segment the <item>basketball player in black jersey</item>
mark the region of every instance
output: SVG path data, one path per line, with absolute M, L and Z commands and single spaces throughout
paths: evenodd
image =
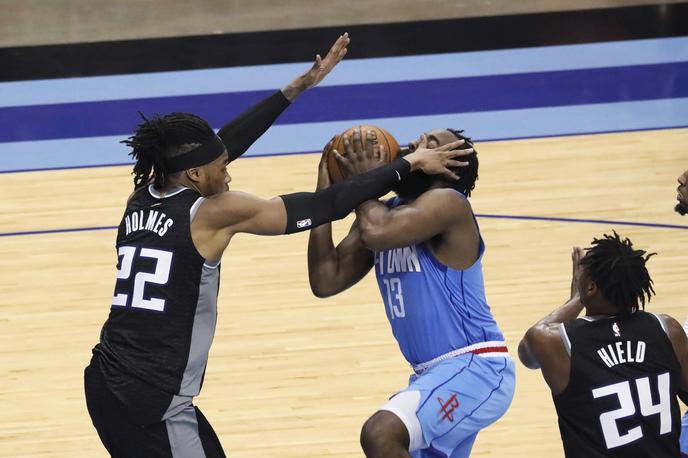
M 559 426 L 566 457 L 679 457 L 680 414 L 676 395 L 679 390 L 688 388 L 688 340 L 680 324 L 668 315 L 655 315 L 641 310 L 654 292 L 646 264 L 649 257 L 645 251 L 635 249 L 628 238 L 623 239 L 616 232 L 593 241 L 585 256 L 579 247 L 573 249 L 573 275 L 571 297 L 567 303 L 552 312 L 529 329 L 519 345 L 519 359 L 530 369 L 540 369 L 551 390 L 559 419 Z M 577 317 L 584 308 L 587 315 Z
M 191 400 L 200 390 L 215 329 L 221 255 L 235 234 L 245 232 L 262 235 L 276 235 L 306 230 L 332 220 L 343 218 L 361 202 L 382 195 L 414 169 L 454 176 L 448 168 L 463 164 L 451 158 L 469 153 L 473 150 L 450 151 L 463 143 L 458 142 L 433 150 L 425 149 L 385 165 L 373 153 L 372 140 L 356 149 L 353 164 L 370 171 L 372 161 L 380 167 L 319 192 L 289 194 L 267 200 L 229 189 L 228 163 L 242 154 L 261 135 L 300 92 L 317 84 L 344 56 L 349 40 L 347 34 L 340 36 L 324 60 L 318 56 L 311 70 L 222 128 L 217 135 L 202 118 L 180 112 L 145 120 L 125 143 L 133 149 L 135 190 L 129 199 L 118 230 L 116 246 L 118 257 L 116 283 L 109 316 L 84 377 L 88 411 L 103 443 L 113 457 L 221 457 L 225 454 L 211 426 Z

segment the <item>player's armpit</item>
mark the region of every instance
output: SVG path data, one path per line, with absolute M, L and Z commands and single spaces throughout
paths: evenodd
M 381 203 L 373 201 L 367 202 L 360 206 L 357 211 L 363 243 L 370 249 L 378 251 L 407 246 L 424 242 L 437 235 L 445 232 L 463 218 L 468 221 L 471 216 L 470 204 L 461 194 L 451 189 L 435 189 L 426 192 L 409 204 L 390 209 Z

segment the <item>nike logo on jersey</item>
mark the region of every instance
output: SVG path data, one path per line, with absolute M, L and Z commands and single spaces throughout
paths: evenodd
M 163 203 L 160 202 L 153 204 L 149 207 L 152 207 L 150 208 L 158 206 L 162 204 Z

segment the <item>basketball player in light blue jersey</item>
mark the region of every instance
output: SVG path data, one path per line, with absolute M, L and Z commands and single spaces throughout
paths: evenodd
M 357 207 L 355 220 L 348 235 L 335 247 L 329 223 L 311 231 L 308 253 L 309 277 L 312 290 L 317 297 L 331 296 L 351 287 L 373 269 L 377 278 L 386 313 L 401 351 L 413 369 L 407 388 L 397 393 L 364 423 L 361 433 L 361 445 L 367 457 L 468 457 L 478 432 L 500 418 L 507 410 L 513 397 L 515 380 L 514 364 L 508 354 L 503 335 L 491 313 L 485 297 L 481 262 L 485 249 L 468 197 L 477 179 L 478 160 L 474 152 L 449 163 L 455 175 L 451 178 L 436 178 L 416 173 L 401 182 L 396 197 L 385 203 L 373 199 Z M 385 161 L 386 153 L 375 142 L 374 133 L 368 133 L 364 146 L 360 132 L 355 132 L 352 139 L 345 139 L 345 156 L 333 152 L 346 176 L 352 151 L 365 149 L 366 154 L 353 156 L 369 162 L 369 168 L 375 168 Z M 471 142 L 457 131 L 441 129 L 431 131 L 408 146 L 411 151 L 419 147 L 436 147 L 461 139 L 465 140 L 464 148 L 472 147 Z M 319 167 L 318 190 L 330 185 L 327 158 L 323 157 Z

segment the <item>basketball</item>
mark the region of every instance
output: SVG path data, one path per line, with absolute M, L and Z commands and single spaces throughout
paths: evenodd
M 365 146 L 366 131 L 374 131 L 376 135 L 378 144 L 382 146 L 389 154 L 390 161 L 395 159 L 399 153 L 400 147 L 395 138 L 386 130 L 376 126 L 366 125 L 361 125 L 352 127 L 341 134 L 334 143 L 331 148 L 336 150 L 340 155 L 345 155 L 343 139 L 345 135 L 352 136 L 355 129 L 360 128 L 362 139 Z M 337 161 L 335 155 L 330 155 L 328 159 L 328 168 L 331 180 L 335 183 L 342 181 L 344 178 Z

